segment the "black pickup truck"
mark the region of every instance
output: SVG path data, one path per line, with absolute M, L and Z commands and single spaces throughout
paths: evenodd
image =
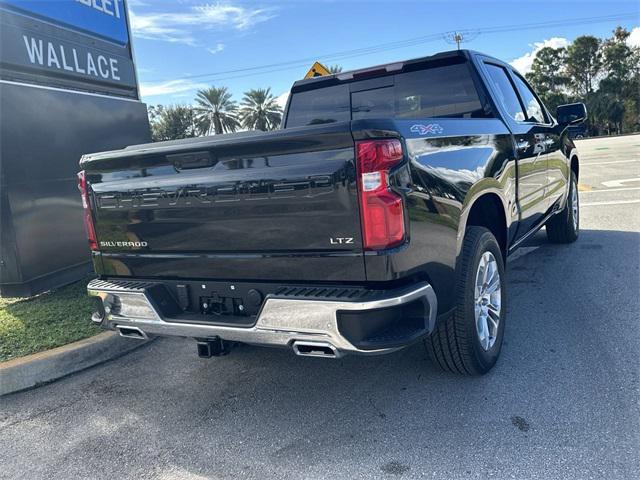
M 280 131 L 249 132 L 142 145 L 82 157 L 79 181 L 92 256 L 98 278 L 88 285 L 89 294 L 99 299 L 92 321 L 127 337 L 166 335 L 196 338 L 200 356 L 224 355 L 235 343 L 291 348 L 297 355 L 336 358 L 346 354 L 390 353 L 422 339 L 435 362 L 445 369 L 464 374 L 485 374 L 499 357 L 506 322 L 506 257 L 543 225 L 551 242 L 574 242 L 578 235 L 578 155 L 566 129 L 584 120 L 587 111 L 581 103 L 559 108 L 554 119 L 521 75 L 507 64 L 476 52 L 465 50 L 295 82 L 291 92 Z

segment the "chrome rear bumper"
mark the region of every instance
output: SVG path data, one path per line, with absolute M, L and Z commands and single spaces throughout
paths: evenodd
M 392 352 L 433 331 L 437 312 L 437 300 L 433 288 L 426 281 L 403 289 L 389 292 L 389 296 L 379 297 L 371 301 L 319 300 L 308 298 L 280 298 L 274 295 L 267 295 L 253 325 L 248 327 L 170 321 L 163 317 L 146 291 L 144 283 L 95 280 L 88 284 L 89 295 L 101 298 L 104 309 L 102 315 L 94 315 L 93 320 L 105 328 L 114 330 L 133 328 L 140 332 L 142 337 L 157 335 L 202 338 L 218 337 L 228 341 L 236 341 L 255 345 L 293 348 L 296 353 L 302 354 L 295 344 L 322 345 L 333 351 L 336 358 L 346 353 L 373 354 Z M 341 331 L 338 317 L 342 314 L 364 313 L 363 321 L 367 320 L 366 315 L 382 309 L 402 308 L 410 304 L 418 307 L 412 311 L 425 312 L 420 321 L 424 322 L 407 342 L 383 348 L 357 347 Z

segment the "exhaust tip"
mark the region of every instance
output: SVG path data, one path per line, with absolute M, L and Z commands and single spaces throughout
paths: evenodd
M 148 336 L 140 329 L 136 327 L 122 326 L 116 326 L 117 329 L 121 337 L 132 338 L 143 340 L 147 340 Z
M 106 317 L 106 313 L 103 302 L 101 298 L 96 296 L 92 296 L 91 299 L 93 299 L 95 305 L 95 309 L 91 317 L 92 322 L 99 325 L 103 322 Z
M 338 358 L 342 355 L 332 344 L 324 342 L 300 341 L 293 342 L 293 349 L 296 355 L 325 358 Z
M 97 311 L 92 314 L 91 319 L 92 322 L 98 325 L 102 324 L 104 317 L 99 311 Z

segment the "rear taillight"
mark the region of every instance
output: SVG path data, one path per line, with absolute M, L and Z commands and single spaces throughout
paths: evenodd
M 83 212 L 84 223 L 90 249 L 94 251 L 98 250 L 97 243 L 93 220 L 90 200 L 84 171 L 78 172 L 78 185 L 81 195 L 83 208 L 84 214 Z
M 389 189 L 389 170 L 403 160 L 402 147 L 400 141 L 396 139 L 387 140 L 368 140 L 356 142 L 356 155 L 360 197 L 360 203 L 364 249 L 377 250 L 392 247 L 402 243 L 405 237 L 405 229 L 403 199 L 397 194 Z

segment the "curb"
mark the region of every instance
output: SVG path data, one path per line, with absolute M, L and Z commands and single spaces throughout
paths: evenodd
M 0 396 L 39 386 L 123 355 L 149 342 L 122 338 L 115 332 L 107 331 L 86 339 L 46 351 L 6 361 L 0 364 Z

